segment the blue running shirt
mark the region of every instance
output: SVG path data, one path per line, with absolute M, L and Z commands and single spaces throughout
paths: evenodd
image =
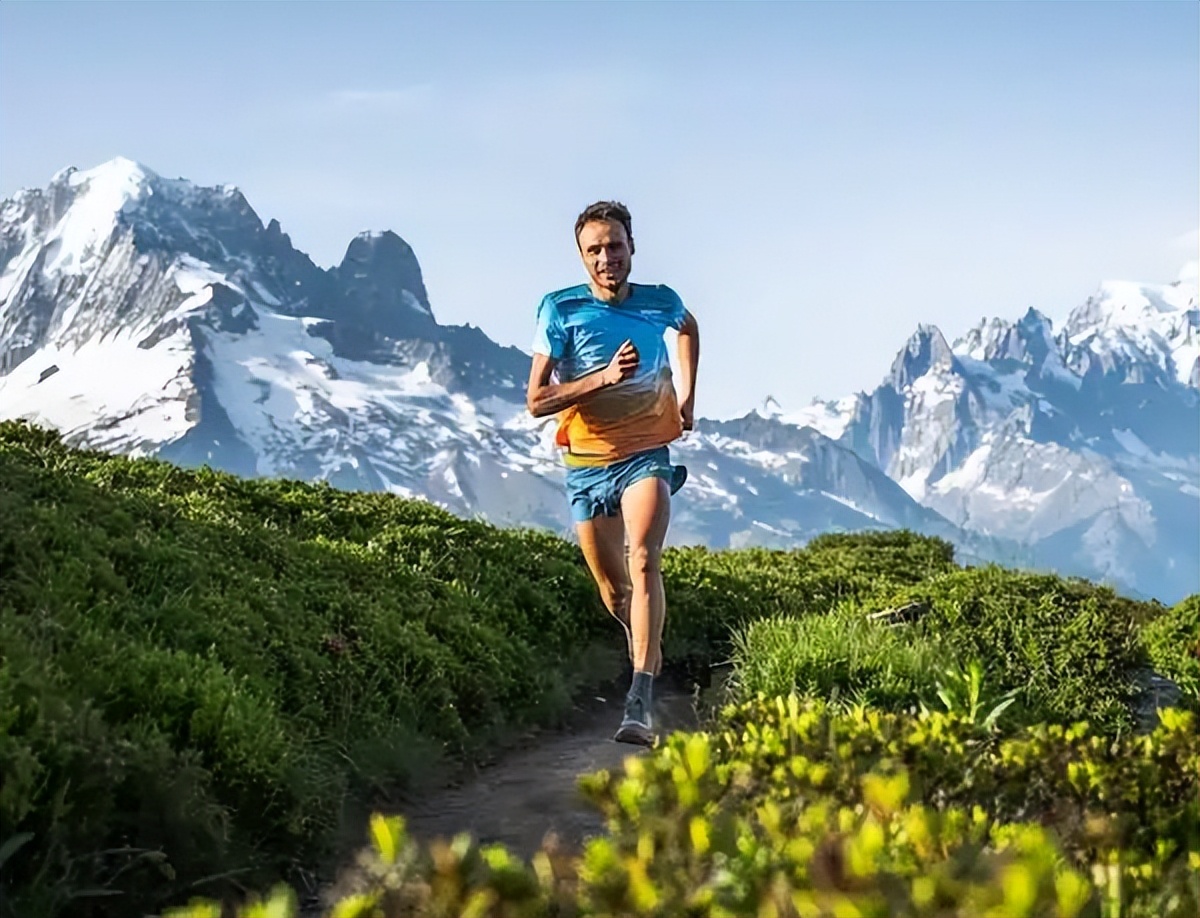
M 604 465 L 667 444 L 682 435 L 682 426 L 664 334 L 668 328 L 681 329 L 686 313 L 683 303 L 675 291 L 664 285 L 629 284 L 629 295 L 621 304 L 609 304 L 595 297 L 585 283 L 548 294 L 539 305 L 533 350 L 556 360 L 555 372 L 560 382 L 568 382 L 605 368 L 625 340 L 632 340 L 640 359 L 634 375 L 613 387 L 599 391 L 585 401 L 558 413 L 557 443 L 567 448 L 566 463 L 573 465 Z

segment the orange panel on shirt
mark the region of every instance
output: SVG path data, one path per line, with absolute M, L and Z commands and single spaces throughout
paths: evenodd
M 583 403 L 560 413 L 556 442 L 569 450 L 566 460 L 570 465 L 602 465 L 625 458 L 635 453 L 666 445 L 682 435 L 682 421 L 670 369 L 665 366 L 651 381 L 651 386 L 626 383 L 600 393 Z

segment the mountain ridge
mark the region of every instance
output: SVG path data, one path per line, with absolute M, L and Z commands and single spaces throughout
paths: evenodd
M 476 327 L 439 324 L 413 248 L 391 230 L 358 233 L 339 264 L 323 270 L 295 247 L 276 219 L 264 223 L 234 185 L 202 188 L 120 158 L 89 171 L 60 170 L 46 189 L 18 193 L 0 204 L 0 417 L 25 417 L 63 431 L 68 441 L 254 475 L 283 475 L 431 499 L 463 515 L 481 514 L 498 523 L 567 530 L 561 470 L 548 423 L 530 418 L 523 407 L 528 354 L 496 343 Z M 1108 579 L 1125 589 L 1166 597 L 1195 591 L 1197 528 L 1187 521 L 1191 506 L 1200 507 L 1200 458 L 1185 434 L 1200 422 L 1200 320 L 1193 287 L 1106 282 L 1057 329 L 1036 309 L 1016 320 L 986 319 L 951 343 L 938 327 L 919 324 L 876 389 L 788 413 L 775 404 L 735 420 L 698 420 L 696 431 L 674 448 L 693 474 L 674 506 L 673 541 L 717 546 L 797 544 L 824 530 L 904 527 L 946 536 L 970 559 L 1002 558 Z

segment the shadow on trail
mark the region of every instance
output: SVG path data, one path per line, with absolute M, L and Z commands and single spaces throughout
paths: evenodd
M 500 842 L 524 858 L 532 857 L 548 832 L 553 832 L 567 849 L 578 849 L 586 838 L 603 830 L 602 817 L 588 807 L 576 790 L 579 776 L 601 769 L 619 770 L 627 756 L 645 754 L 648 750 L 611 740 L 621 719 L 623 694 L 610 691 L 604 695 L 591 696 L 580 702 L 570 725 L 562 730 L 537 732 L 459 786 L 440 790 L 400 808 L 414 837 L 426 842 L 468 832 L 484 843 Z M 693 694 L 663 678 L 655 687 L 655 730 L 662 739 L 674 731 L 696 729 L 699 721 Z

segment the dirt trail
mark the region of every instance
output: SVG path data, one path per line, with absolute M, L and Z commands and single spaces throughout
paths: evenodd
M 460 787 L 444 789 L 402 809 L 414 836 L 425 841 L 466 831 L 484 842 L 502 842 L 516 853 L 529 858 L 539 847 L 546 833 L 553 830 L 567 847 L 578 847 L 587 836 L 601 832 L 602 819 L 582 802 L 575 787 L 579 775 L 603 768 L 618 770 L 627 756 L 643 754 L 648 750 L 611 740 L 621 718 L 622 697 L 593 698 L 569 727 L 559 731 L 545 731 L 531 737 L 524 748 L 514 748 Z M 655 730 L 662 737 L 675 730 L 696 728 L 697 716 L 692 696 L 680 690 L 656 685 L 654 705 Z

